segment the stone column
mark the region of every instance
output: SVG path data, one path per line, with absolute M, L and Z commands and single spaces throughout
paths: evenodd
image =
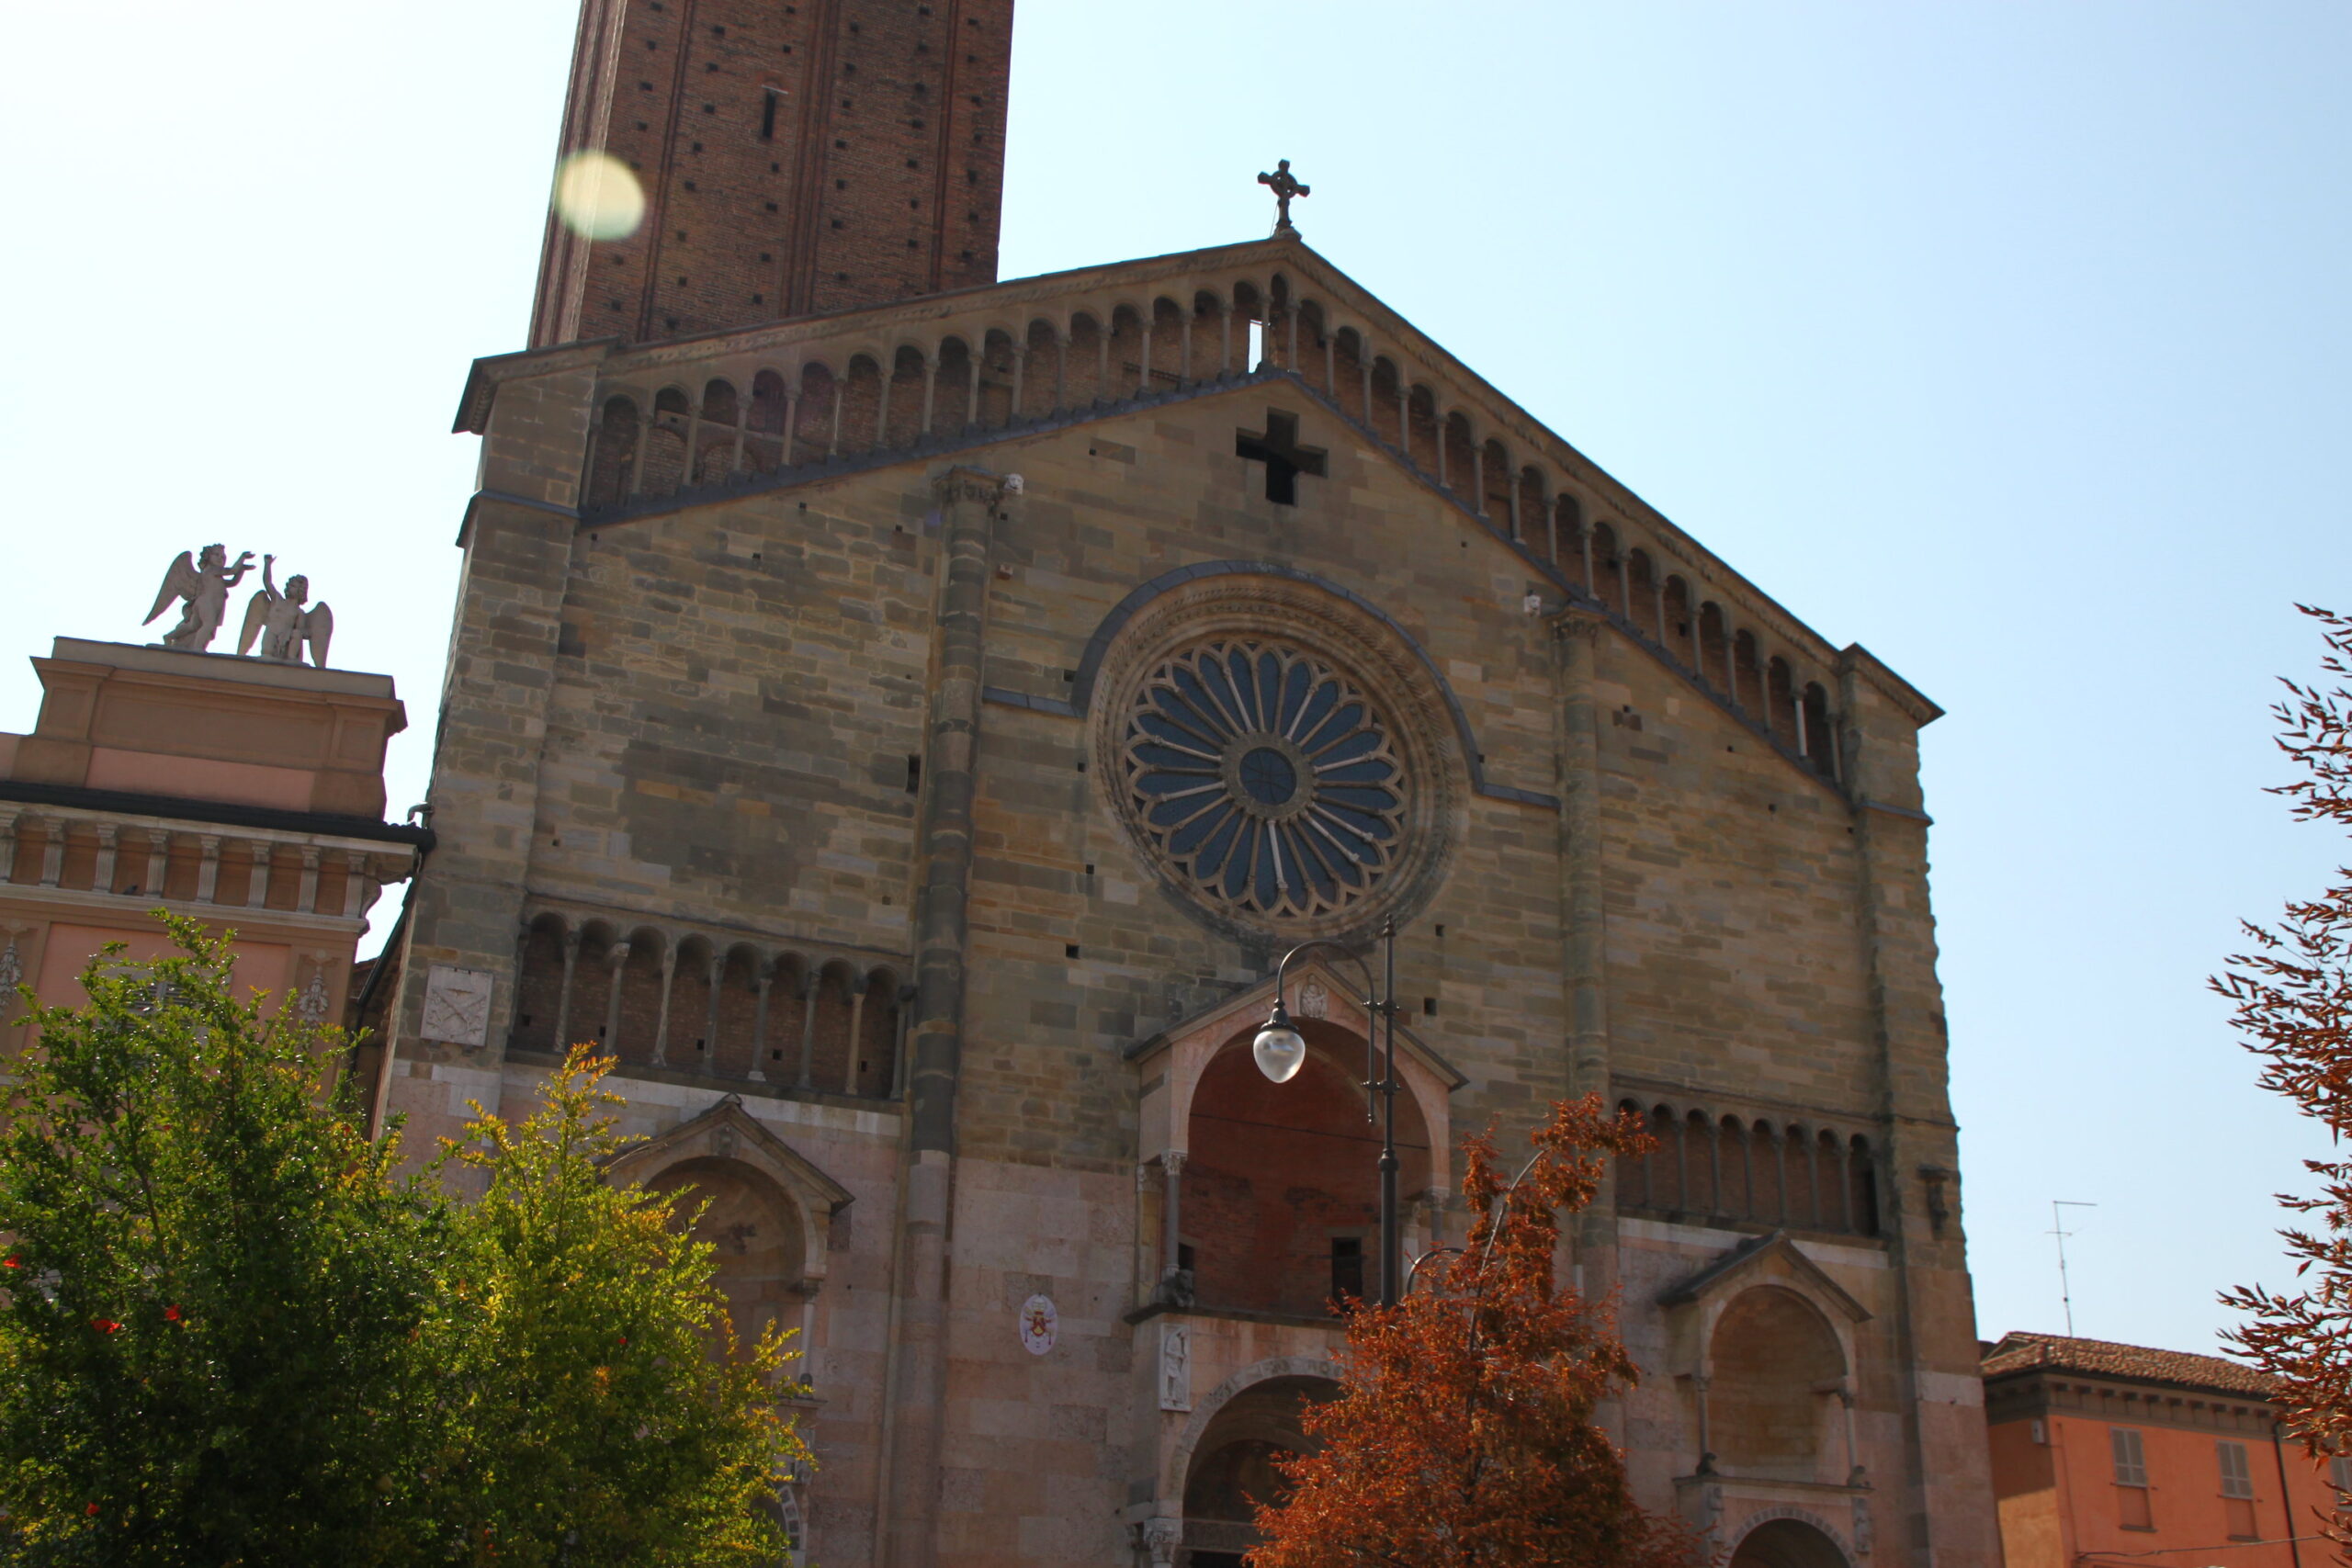
M 1697 1438 L 1699 1455 L 1694 1474 L 1708 1475 L 1715 1472 L 1715 1455 L 1712 1448 L 1711 1419 L 1709 1398 L 1712 1380 L 1710 1375 L 1703 1371 L 1692 1376 L 1696 1409 Z
M 1607 625 L 1598 614 L 1572 607 L 1555 618 L 1558 686 L 1560 920 L 1566 1034 L 1563 1091 L 1568 1098 L 1610 1093 L 1611 1056 L 1607 1000 L 1603 849 L 1600 833 L 1601 733 L 1595 685 Z M 1580 1287 L 1594 1299 L 1606 1299 L 1616 1279 L 1616 1169 L 1608 1163 L 1591 1204 L 1573 1222 L 1574 1255 L 1582 1275 Z
M 677 952 L 675 940 L 664 942 L 660 968 L 661 988 L 651 1061 L 654 1065 L 665 1065 L 667 1060 L 667 1033 L 673 985 L 676 964 Z
M 614 942 L 607 954 L 609 976 L 606 1021 L 601 1044 L 605 1052 L 617 1056 L 619 1050 L 619 1022 L 624 976 L 631 944 L 627 941 Z
M 1894 1395 L 1900 1416 L 1905 1482 L 1889 1500 L 1905 1516 L 1901 1554 L 1940 1563 L 1990 1562 L 1998 1557 L 1973 1325 L 1958 1194 L 1951 1184 L 1933 1195 L 1923 1173 L 1957 1170 L 1956 1133 L 1948 1098 L 1946 1031 L 1928 889 L 1927 818 L 1918 791 L 1917 731 L 1941 711 L 1858 646 L 1839 656 L 1839 687 L 1853 812 L 1861 943 L 1874 1025 L 1883 1145 L 1883 1227 L 1889 1242 L 1894 1306 L 1883 1328 L 1895 1368 Z
M 367 904 L 367 858 L 362 852 L 347 851 L 344 857 L 345 870 L 343 915 L 347 919 L 356 918 Z
M 568 1053 L 572 1043 L 568 1037 L 572 991 L 582 932 L 576 927 L 568 927 L 562 940 L 562 961 L 560 987 L 553 1032 L 553 1048 L 559 1053 Z
M 266 908 L 270 890 L 274 845 L 265 839 L 249 841 L 251 861 L 245 901 L 247 908 Z
M 1189 1157 L 1183 1150 L 1169 1150 L 1161 1157 L 1165 1188 L 1163 1212 L 1162 1281 L 1172 1287 L 1181 1268 L 1181 1216 L 1182 1174 Z
M 96 829 L 97 848 L 94 868 L 92 887 L 96 893 L 108 894 L 113 893 L 118 854 L 118 827 L 112 824 L 103 824 Z
M 715 1069 L 719 1051 L 719 1023 L 721 1013 L 722 987 L 726 960 L 725 954 L 714 948 L 708 963 L 707 990 L 708 1005 L 705 1046 L 705 1070 Z
M 777 962 L 772 957 L 760 964 L 756 976 L 756 999 L 752 1052 L 752 1066 L 747 1077 L 752 1081 L 766 1082 L 763 1064 L 765 1058 L 770 997 Z
M 317 846 L 303 846 L 300 851 L 300 871 L 296 908 L 302 913 L 315 913 L 320 881 L 319 873 L 322 853 Z
M 802 990 L 804 1011 L 798 1046 L 798 1064 L 794 1081 L 796 1088 L 806 1090 L 812 1087 L 813 1044 L 815 1017 L 823 982 L 821 970 L 811 970 L 804 976 Z
M 217 887 L 221 836 L 214 834 L 200 834 L 199 839 L 201 856 L 196 893 L 196 901 L 207 903 L 214 902 Z M 45 881 L 54 884 L 54 875 L 45 875 Z M 53 841 L 62 846 L 62 835 Z
M 148 833 L 148 850 L 143 891 L 149 897 L 163 898 L 166 888 L 171 836 L 166 830 L 153 829 Z
M 20 814 L 15 809 L 0 808 L 0 883 L 13 882 Z M 9 948 L 13 953 L 13 941 Z
M 897 1278 L 899 1297 L 894 1345 L 889 1474 L 877 1505 L 879 1560 L 888 1568 L 927 1568 L 936 1560 L 942 1414 L 945 1400 L 946 1231 L 951 1213 L 957 1092 L 962 1048 L 973 807 L 991 535 L 1004 494 L 1001 478 L 960 466 L 937 480 L 945 552 L 935 624 L 935 663 L 925 736 L 923 798 L 917 843 L 920 891 L 915 925 L 910 1122 Z
M 1867 1472 L 1859 1450 L 1855 1417 L 1856 1393 L 1850 1380 L 1840 1383 L 1834 1393 L 1841 1407 L 1844 1443 L 1849 1463 L 1849 1472 L 1846 1483 L 1850 1486 L 1867 1486 Z

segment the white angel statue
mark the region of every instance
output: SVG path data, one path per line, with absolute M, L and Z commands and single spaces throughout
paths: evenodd
M 306 575 L 292 575 L 281 592 L 272 581 L 275 555 L 264 556 L 262 588 L 249 601 L 238 643 L 238 653 L 246 654 L 259 636 L 262 659 L 300 664 L 306 644 L 312 662 L 324 669 L 334 625 L 331 608 L 323 602 L 304 608 L 310 590 Z
M 172 562 L 153 609 L 141 624 L 151 624 L 176 601 L 187 601 L 179 623 L 162 638 L 162 646 L 185 651 L 205 652 L 224 620 L 228 592 L 251 570 L 252 551 L 243 552 L 233 568 L 227 566 L 225 547 L 216 544 L 204 547 L 195 559 L 185 550 Z

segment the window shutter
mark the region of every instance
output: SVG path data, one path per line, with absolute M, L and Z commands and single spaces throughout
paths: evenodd
M 2116 1484 L 2143 1488 L 2148 1484 L 2141 1434 L 2135 1428 L 2110 1427 L 2110 1435 Z
M 2248 1450 L 2243 1443 L 2223 1440 L 2217 1443 L 2222 1494 L 2224 1497 L 2249 1499 L 2253 1496 Z

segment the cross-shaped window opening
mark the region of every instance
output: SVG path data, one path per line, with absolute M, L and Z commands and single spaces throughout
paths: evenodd
M 1263 434 L 1237 431 L 1236 453 L 1239 457 L 1266 464 L 1264 494 L 1270 502 L 1286 505 L 1296 505 L 1296 479 L 1299 475 L 1325 476 L 1325 449 L 1299 446 L 1297 418 L 1270 409 Z

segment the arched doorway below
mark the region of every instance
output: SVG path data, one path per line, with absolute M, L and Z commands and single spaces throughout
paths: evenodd
M 1285 1488 L 1274 1461 L 1318 1447 L 1303 1431 L 1302 1416 L 1308 1406 L 1337 1395 L 1337 1385 L 1320 1377 L 1291 1376 L 1270 1379 L 1245 1389 L 1216 1413 L 1201 1437 L 1188 1465 L 1184 1493 L 1183 1551 L 1178 1560 L 1181 1568 L 1242 1568 L 1244 1554 L 1260 1540 L 1254 1524 L 1256 1504 L 1280 1501 Z
M 1848 1559 L 1834 1541 L 1819 1529 L 1796 1519 L 1781 1518 L 1767 1521 L 1743 1537 L 1732 1557 L 1728 1568 L 1849 1568 Z

